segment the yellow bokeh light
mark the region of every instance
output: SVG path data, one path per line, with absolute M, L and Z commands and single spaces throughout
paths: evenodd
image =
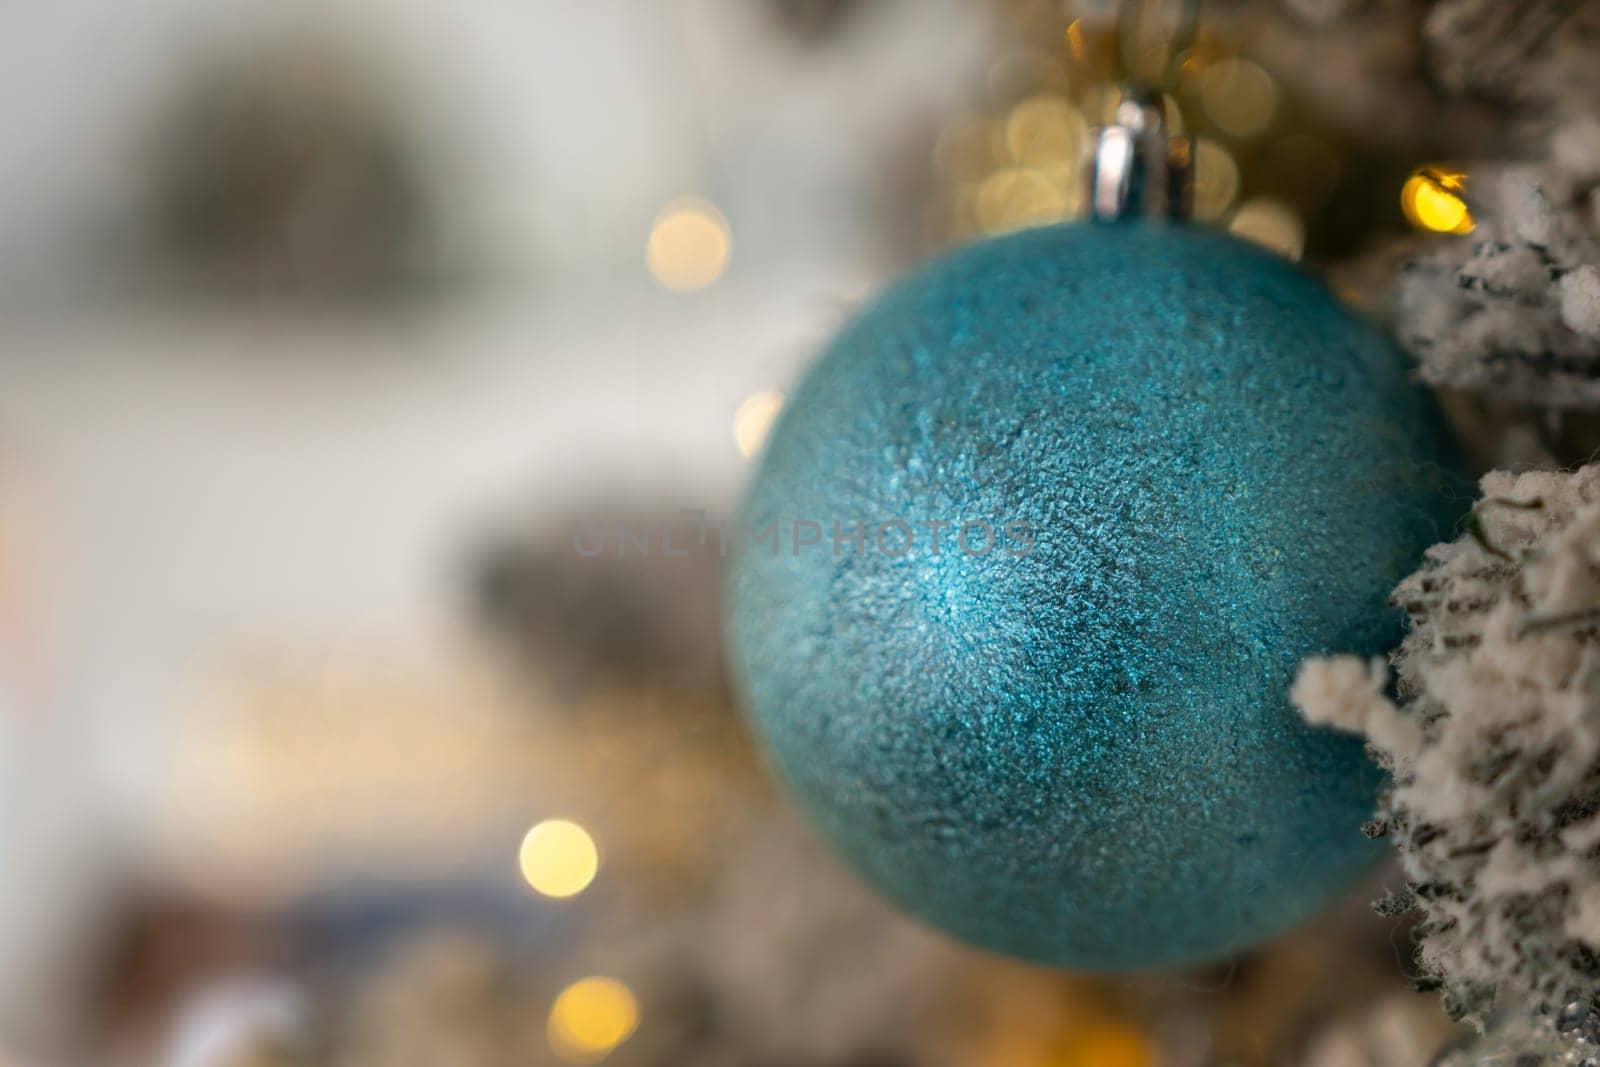
M 761 448 L 784 402 L 783 394 L 772 391 L 762 391 L 745 398 L 736 409 L 733 430 L 737 448 L 744 457 L 754 456 Z
M 1082 113 L 1091 125 L 1105 125 L 1114 121 L 1117 107 L 1121 103 L 1123 95 L 1121 87 L 1112 82 L 1100 82 L 1089 85 L 1079 94 L 1079 105 Z
M 1229 223 L 1230 232 L 1276 251 L 1290 259 L 1299 259 L 1304 247 L 1304 227 L 1299 215 L 1285 203 L 1271 198 L 1256 198 L 1240 206 Z
M 1066 37 L 1070 54 L 1075 61 L 1082 62 L 1086 59 L 1087 51 L 1085 44 L 1083 22 L 1082 18 L 1074 18 L 1066 28 Z
M 599 866 L 598 850 L 590 834 L 576 823 L 561 819 L 550 819 L 537 824 L 524 836 L 519 855 L 521 872 L 530 886 L 543 895 L 555 898 L 571 897 L 583 891 L 593 881 Z
M 1227 59 L 1210 66 L 1204 73 L 1200 88 L 1200 102 L 1206 113 L 1222 131 L 1234 137 L 1247 138 L 1261 134 L 1271 125 L 1278 111 L 1279 93 L 1275 80 L 1259 65 L 1244 59 Z
M 725 270 L 731 251 L 731 233 L 727 221 L 714 205 L 699 199 L 681 199 L 668 204 L 656 218 L 647 241 L 646 260 L 651 274 L 660 284 L 675 291 L 686 292 L 703 289 L 715 282 Z
M 1006 123 L 1005 135 L 1008 154 L 1013 161 L 1022 165 L 1036 167 L 1059 163 L 1076 164 L 1084 151 L 1087 134 L 1087 124 L 1081 113 L 1065 98 L 1051 93 L 1041 93 L 1024 100 L 1012 109 Z
M 1157 1056 L 1151 1042 L 1139 1031 L 1129 1026 L 1113 1023 L 1104 1023 L 1089 1027 L 1070 1042 L 1068 1052 L 1060 1059 L 1064 1067 L 1155 1067 Z
M 1402 188 L 1401 205 L 1406 217 L 1415 226 L 1438 233 L 1465 234 L 1473 231 L 1475 224 L 1464 197 L 1465 175 L 1431 167 L 1419 170 L 1410 177 Z
M 561 1058 L 573 1063 L 593 1063 L 603 1058 L 632 1035 L 638 1025 L 639 1013 L 637 1001 L 631 991 L 619 981 L 601 976 L 592 976 L 573 983 L 560 993 L 550 1009 L 547 1024 L 547 1034 L 551 1047 Z
M 1235 200 L 1240 186 L 1240 172 L 1231 154 L 1218 143 L 1206 138 L 1199 138 L 1195 145 L 1194 215 L 1201 220 L 1213 220 L 1222 217 Z
M 978 223 L 983 232 L 991 234 L 1057 221 L 1066 217 L 1074 202 L 1070 193 L 1040 171 L 1028 168 L 1007 168 L 990 175 L 977 188 L 975 208 Z

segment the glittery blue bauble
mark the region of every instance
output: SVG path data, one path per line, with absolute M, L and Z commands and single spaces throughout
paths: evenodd
M 1381 653 L 1400 636 L 1385 597 L 1432 543 L 1450 537 L 1460 506 L 1439 421 L 1394 347 L 1295 266 L 1230 237 L 1189 227 L 1122 224 L 1041 228 L 969 247 L 913 275 L 857 316 L 800 384 L 775 428 L 739 519 L 746 541 L 731 570 L 731 645 L 739 687 L 781 777 L 818 828 L 863 876 L 902 907 L 955 934 L 1003 952 L 1080 968 L 1122 969 L 1216 958 L 1276 933 L 1312 913 L 1372 867 L 1382 851 L 1360 833 L 1381 779 L 1355 739 L 1305 727 L 1286 698 L 1298 661 L 1317 652 Z

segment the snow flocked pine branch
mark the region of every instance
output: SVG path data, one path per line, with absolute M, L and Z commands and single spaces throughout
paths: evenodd
M 1600 410 L 1600 119 L 1583 116 L 1558 127 L 1550 138 L 1548 158 L 1536 164 L 1475 167 L 1470 191 L 1478 226 L 1470 236 L 1432 242 L 1428 252 L 1405 266 L 1399 277 L 1398 333 L 1402 342 L 1419 360 L 1422 377 L 1431 384 L 1486 394 L 1498 401 L 1572 410 Z
M 1573 472 L 1491 473 L 1481 482 L 1484 495 L 1461 539 L 1431 548 L 1422 567 L 1399 586 L 1394 597 L 1414 625 L 1393 658 L 1397 681 L 1392 697 L 1384 664 L 1343 656 L 1304 663 L 1291 695 L 1309 721 L 1361 734 L 1392 777 L 1371 830 L 1390 836 L 1410 887 L 1377 904 L 1382 913 L 1421 909 L 1419 961 L 1429 984 L 1441 986 L 1451 1015 L 1483 1020 L 1492 1009 L 1530 1007 L 1554 1016 L 1584 1012 L 1600 1000 L 1600 464 Z

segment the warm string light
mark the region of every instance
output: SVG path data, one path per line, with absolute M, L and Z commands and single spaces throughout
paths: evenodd
M 1115 19 L 1084 16 L 1060 24 L 1054 54 L 1034 53 L 1005 69 L 1029 71 L 1019 93 L 997 111 L 970 114 L 947 125 L 935 150 L 935 163 L 950 198 L 937 220 L 943 237 L 989 236 L 1082 217 L 1088 205 L 1082 189 L 1091 129 L 1112 121 L 1124 94 Z M 1296 115 L 1280 82 L 1266 67 L 1237 53 L 1229 42 L 1203 29 L 1184 52 L 1172 92 L 1165 97 L 1166 121 L 1195 139 L 1194 215 L 1199 220 L 1224 225 L 1296 259 L 1303 253 L 1307 237 L 1307 216 L 1333 197 L 1341 178 L 1338 148 L 1312 129 L 1289 128 Z
M 1075 166 L 1086 146 L 1088 130 L 1084 116 L 1065 98 L 1053 93 L 1041 93 L 1023 100 L 1011 110 L 1004 125 L 1006 148 L 1011 159 L 1019 165 L 1043 169 L 1059 166 Z
M 649 271 L 658 283 L 669 289 L 680 292 L 692 292 L 706 288 L 721 278 L 731 254 L 732 244 L 730 225 L 720 211 L 710 202 L 694 198 L 684 198 L 669 203 L 658 215 L 652 227 L 646 246 L 646 260 Z
M 747 458 L 752 457 L 760 451 L 782 407 L 784 400 L 783 394 L 775 391 L 762 391 L 745 398 L 736 409 L 733 422 L 733 432 L 736 445 L 741 455 Z
M 568 1063 L 585 1064 L 598 1062 L 631 1036 L 638 1024 L 639 1014 L 636 998 L 626 986 L 610 977 L 592 976 L 570 984 L 554 999 L 547 1020 L 547 1036 L 553 1052 Z M 526 881 L 536 891 L 551 898 L 569 898 L 590 886 L 598 871 L 599 853 L 592 837 L 581 825 L 566 819 L 547 819 L 530 828 L 519 849 L 519 866 Z
M 1303 252 L 1305 235 L 1303 224 L 1298 213 L 1281 201 L 1268 198 L 1255 198 L 1241 205 L 1233 215 L 1228 225 L 1229 231 L 1237 236 L 1256 242 L 1292 260 L 1298 260 Z
M 1203 137 L 1197 139 L 1195 145 L 1194 213 L 1196 218 L 1209 221 L 1221 218 L 1233 204 L 1238 194 L 1241 178 L 1237 164 L 1230 153 L 1216 141 Z
M 1062 1067 L 1157 1067 L 1158 1057 L 1151 1043 L 1142 1033 L 1130 1026 L 1108 1022 L 1086 1028 L 1071 1045 L 1068 1053 L 1062 1058 Z
M 1003 164 L 983 177 L 974 190 L 974 211 L 979 230 L 991 234 L 1073 218 L 1082 204 L 1081 161 L 1087 145 L 1089 124 L 1084 115 L 1068 98 L 1055 93 L 1039 93 L 1020 101 L 993 127 L 985 155 Z
M 1242 140 L 1254 138 L 1266 132 L 1278 115 L 1279 93 L 1276 82 L 1264 68 L 1248 60 L 1230 57 L 1210 65 L 1199 75 L 1199 101 L 1207 116 L 1224 133 Z
M 1414 227 L 1434 232 L 1460 235 L 1473 232 L 1475 224 L 1465 197 L 1466 175 L 1441 166 L 1430 166 L 1419 169 L 1410 176 L 1402 188 L 1400 200 L 1403 212 Z
M 1016 998 L 994 1019 L 994 1025 L 971 1062 L 1006 1067 L 1163 1067 L 1160 1045 L 1153 1037 L 1131 1021 L 1110 1012 L 1104 998 L 1084 988 L 1063 1001 Z
M 629 1038 L 638 1026 L 639 1012 L 637 1001 L 627 986 L 610 977 L 592 976 L 575 982 L 564 989 L 553 1002 L 547 1021 L 547 1036 L 552 1049 L 562 1059 L 570 1063 L 585 1064 L 598 1062 Z
M 524 878 L 534 890 L 545 896 L 560 899 L 575 896 L 589 886 L 598 872 L 599 861 L 598 850 L 590 834 L 576 823 L 561 819 L 550 819 L 536 824 L 524 837 L 519 853 L 519 865 Z
M 1069 53 L 1074 61 L 1080 63 L 1086 62 L 1088 58 L 1088 49 L 1086 43 L 1083 19 L 1077 18 L 1071 21 L 1067 27 L 1065 32 Z

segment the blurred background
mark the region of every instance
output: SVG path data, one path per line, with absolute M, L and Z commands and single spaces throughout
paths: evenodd
M 0 1064 L 349 1065 L 641 1064 L 838 1067 L 1422 1063 L 1452 1035 L 1432 996 L 1412 990 L 1404 921 L 1371 913 L 1379 883 L 1309 929 L 1240 961 L 1181 975 L 1089 980 L 992 958 L 897 918 L 838 869 L 772 792 L 724 686 L 719 644 L 719 555 L 705 531 L 725 516 L 795 373 L 866 293 L 922 257 L 965 240 L 1078 214 L 1084 140 L 1116 100 L 1111 3 L 1010 0 L 294 0 L 17 0 L 0 10 Z M 1517 147 L 1486 56 L 1575 6 L 1539 2 L 1461 52 L 1430 54 L 1425 2 L 1213 3 L 1169 105 L 1198 140 L 1198 215 L 1326 271 L 1343 297 L 1379 315 L 1395 261 L 1426 232 L 1471 232 L 1469 177 L 1449 161 Z M 683 553 L 623 551 L 618 532 L 638 533 Z

